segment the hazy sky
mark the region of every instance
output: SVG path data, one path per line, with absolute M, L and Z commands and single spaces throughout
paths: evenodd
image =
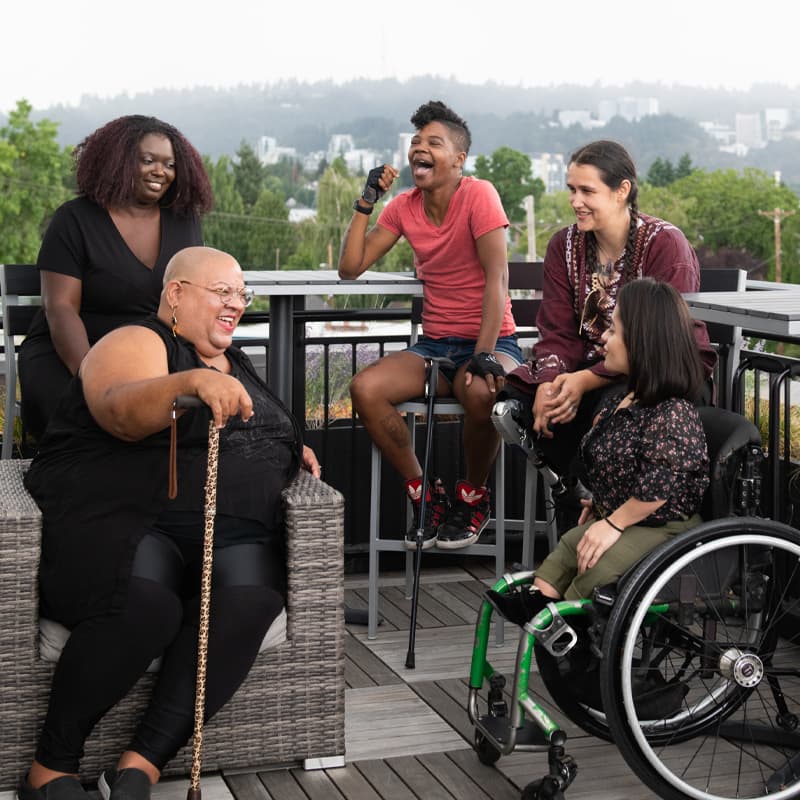
M 269 83 L 282 78 L 346 80 L 359 77 L 392 77 L 402 79 L 431 73 L 475 84 L 489 80 L 527 86 L 567 82 L 617 84 L 637 79 L 712 87 L 747 88 L 754 82 L 775 81 L 800 87 L 799 13 L 795 0 L 727 0 L 606 0 L 559 2 L 540 0 L 440 0 L 428 3 L 348 0 L 173 0 L 143 4 L 118 0 L 21 0 L 3 4 L 0 49 L 0 110 L 7 112 L 24 96 L 38 109 L 55 103 L 77 104 L 84 93 L 104 97 L 126 92 L 134 94 L 160 88 L 206 85 L 224 87 L 244 83 Z

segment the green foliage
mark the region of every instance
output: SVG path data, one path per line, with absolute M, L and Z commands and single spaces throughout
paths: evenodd
M 800 202 L 795 194 L 786 187 L 776 186 L 773 178 L 760 170 L 746 169 L 742 172 L 730 169 L 711 172 L 696 170 L 672 184 L 671 189 L 677 197 L 693 201 L 690 218 L 683 230 L 694 246 L 704 245 L 714 251 L 724 247 L 744 250 L 768 266 L 768 279 L 774 279 L 775 247 L 774 224 L 771 216 L 766 217 L 758 212 L 765 211 L 770 212 L 775 208 L 796 212 L 800 210 Z M 782 281 L 800 283 L 800 255 L 798 251 L 799 214 L 795 213 L 783 221 Z
M 693 170 L 691 158 L 688 153 L 684 153 L 678 162 L 677 166 L 673 166 L 670 160 L 659 157 L 653 162 L 647 175 L 647 182 L 653 186 L 660 187 L 668 186 L 675 181 L 688 176 Z
M 254 205 L 250 217 L 251 223 L 247 239 L 247 253 L 243 267 L 254 268 L 278 269 L 289 259 L 295 246 L 295 234 L 288 220 L 289 214 L 283 197 L 269 190 L 263 190 Z
M 69 197 L 66 182 L 70 173 L 70 154 L 68 149 L 61 149 L 56 141 L 57 125 L 46 118 L 35 124 L 29 118 L 33 106 L 21 99 L 10 114 L 7 125 L 0 129 L 0 262 L 35 262 L 40 245 L 43 226 L 55 209 Z
M 236 188 L 242 199 L 246 209 L 250 209 L 256 202 L 265 184 L 266 174 L 264 166 L 260 162 L 254 150 L 246 141 L 242 141 L 236 153 L 237 159 L 233 166 Z
M 534 180 L 531 174 L 531 160 L 527 155 L 504 145 L 494 151 L 489 159 L 481 155 L 476 159 L 475 172 L 476 177 L 492 182 L 499 194 L 505 210 L 511 222 L 522 222 L 526 216 L 523 201 L 526 196 L 533 195 L 537 203 L 544 192 L 545 186 L 541 180 Z

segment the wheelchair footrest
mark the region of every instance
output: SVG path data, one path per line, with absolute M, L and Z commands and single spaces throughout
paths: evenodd
M 530 720 L 526 720 L 523 726 L 516 730 L 515 747 L 538 748 L 546 749 L 550 747 L 550 742 L 541 729 Z M 496 717 L 488 715 L 480 719 L 481 724 L 497 742 L 504 744 L 509 740 L 510 729 L 508 723 L 508 717 Z

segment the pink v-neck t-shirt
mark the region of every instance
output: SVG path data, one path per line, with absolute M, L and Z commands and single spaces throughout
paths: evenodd
M 472 177 L 463 177 L 450 202 L 443 224 L 436 227 L 424 212 L 422 191 L 416 188 L 400 194 L 385 206 L 376 223 L 396 235 L 405 237 L 414 251 L 416 276 L 424 283 L 422 326 L 424 335 L 433 338 L 457 337 L 475 340 L 479 335 L 485 286 L 485 274 L 478 257 L 477 239 L 492 230 L 508 227 L 508 220 L 496 190 L 490 182 Z M 513 335 L 515 329 L 510 300 L 506 296 L 504 317 L 499 336 Z

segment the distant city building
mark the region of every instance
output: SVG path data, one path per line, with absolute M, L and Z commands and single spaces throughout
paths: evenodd
M 791 122 L 791 113 L 789 109 L 785 108 L 765 108 L 764 115 L 766 137 L 768 141 L 779 141 L 783 139 L 784 132 L 789 126 Z
M 393 155 L 393 166 L 399 170 L 408 164 L 408 154 L 411 144 L 411 140 L 415 134 L 414 132 L 402 132 L 398 134 L 398 149 Z
M 536 153 L 528 155 L 531 161 L 531 174 L 534 179 L 538 178 L 544 182 L 547 194 L 565 190 L 566 163 L 563 155 L 559 153 Z
M 369 149 L 354 149 L 342 154 L 349 171 L 355 173 L 365 173 L 374 167 L 383 163 L 382 153 Z
M 328 163 L 333 162 L 338 156 L 343 156 L 354 149 L 354 143 L 352 135 L 348 134 L 337 133 L 330 136 L 326 157 Z
M 588 129 L 598 124 L 597 120 L 593 120 L 588 109 L 575 109 L 573 110 L 562 110 L 557 112 L 558 121 L 561 126 L 566 128 L 576 124 L 586 129 Z
M 761 117 L 760 113 L 737 113 L 735 117 L 736 140 L 736 144 L 749 148 L 763 148 L 765 144 L 762 128 Z
M 702 129 L 716 140 L 720 146 L 724 146 L 728 147 L 736 143 L 736 131 L 729 126 L 709 121 L 702 121 L 699 124 Z
M 302 162 L 304 172 L 309 173 L 315 173 L 326 159 L 326 151 L 316 151 L 307 154 L 303 157 Z
M 295 147 L 284 147 L 278 146 L 276 137 L 261 136 L 257 142 L 256 155 L 262 165 L 273 165 L 278 163 L 282 160 L 296 159 L 298 154 Z
M 637 121 L 647 116 L 659 114 L 659 102 L 657 98 L 651 97 L 627 96 L 611 100 L 603 100 L 598 102 L 597 120 L 604 125 L 615 116 L 619 116 L 629 121 Z

